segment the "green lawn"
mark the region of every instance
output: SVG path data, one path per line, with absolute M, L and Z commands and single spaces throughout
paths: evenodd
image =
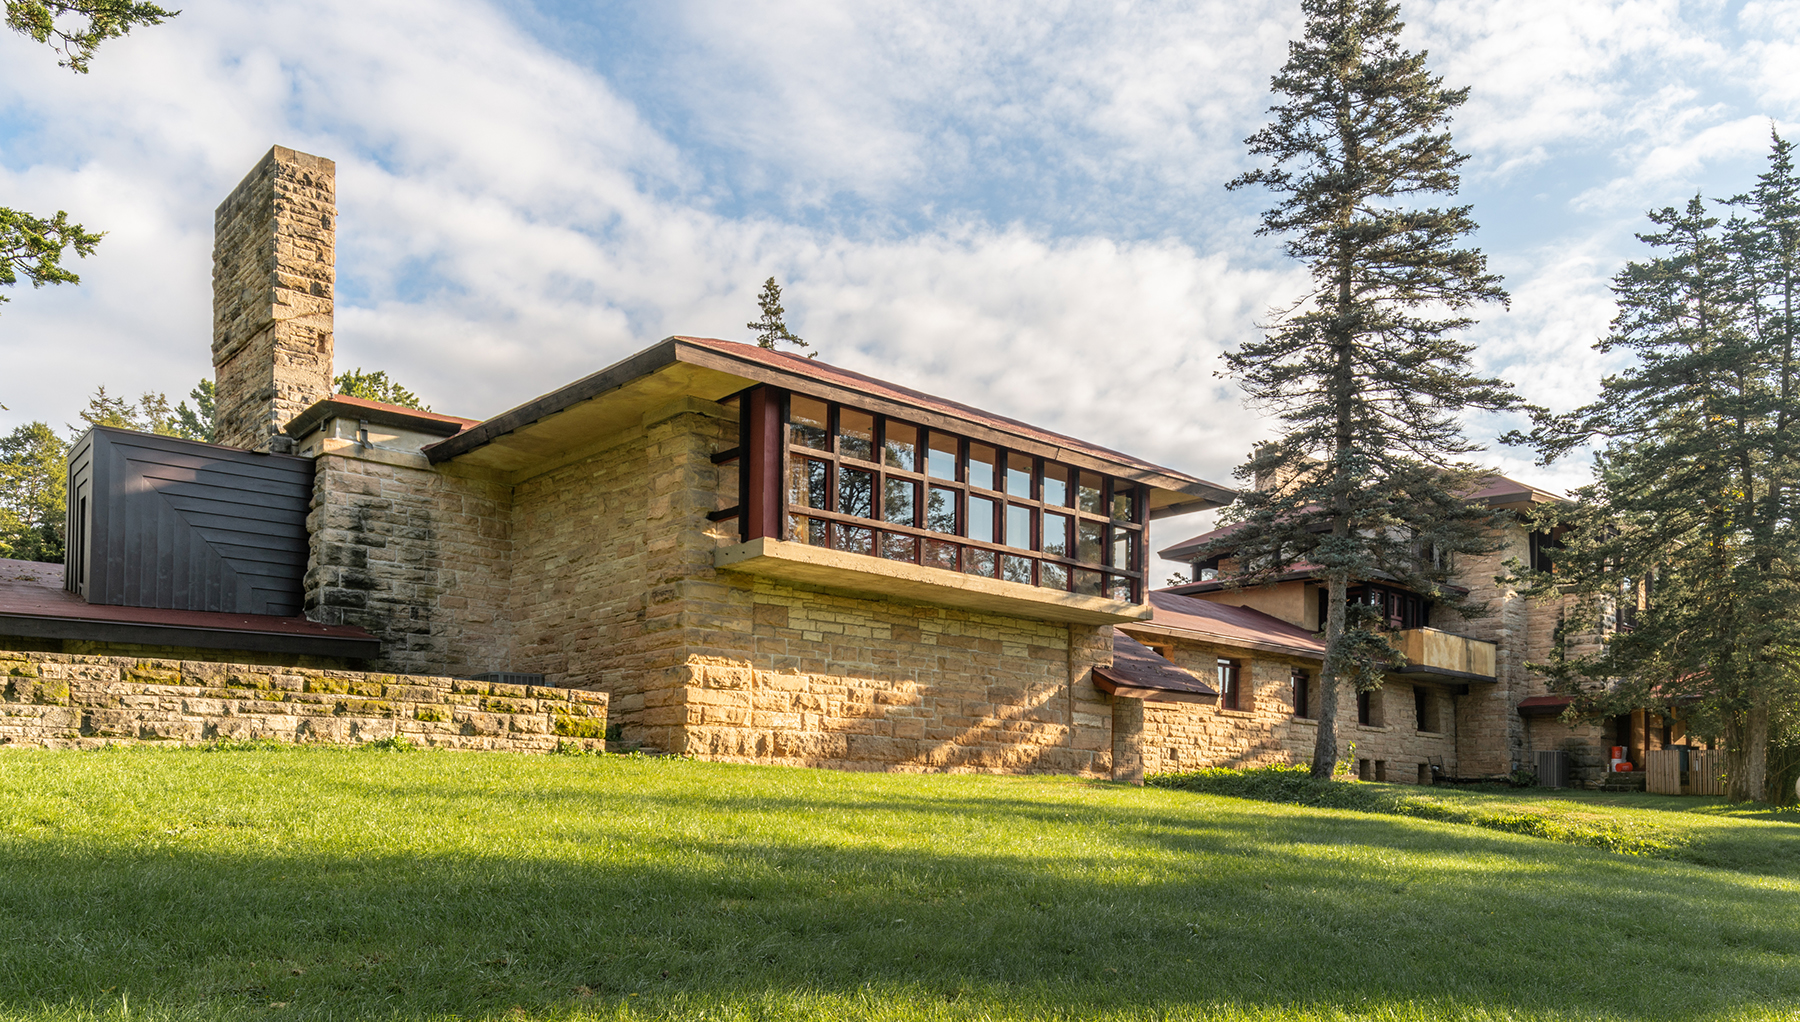
M 0 752 L 0 1019 L 586 1017 L 745 1019 L 1793 1019 L 1800 1014 L 1800 877 L 1630 856 L 1439 821 L 1045 778 L 845 774 L 648 759 L 322 750 L 213 752 L 154 749 L 89 753 Z M 1726 843 L 1800 841 L 1794 822 L 1662 812 Z

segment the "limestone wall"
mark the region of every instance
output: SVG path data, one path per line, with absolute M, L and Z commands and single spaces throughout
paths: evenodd
M 0 651 L 0 745 L 80 748 L 115 742 L 197 742 L 220 739 L 357 744 L 400 736 L 429 747 L 543 752 L 568 742 L 590 750 L 604 749 L 607 694 L 545 686 L 505 685 L 447 678 L 191 661 Z
M 1187 703 L 1145 701 L 1142 746 L 1145 771 L 1152 773 L 1219 767 L 1243 768 L 1274 764 L 1310 762 L 1317 735 L 1317 721 L 1294 716 L 1292 672 L 1297 667 L 1309 673 L 1314 708 L 1318 703 L 1318 662 L 1266 653 L 1250 654 L 1228 646 L 1145 635 L 1174 662 L 1210 683 L 1219 657 L 1238 659 L 1250 683 L 1246 690 L 1248 709 L 1230 709 Z M 1356 695 L 1346 685 L 1340 691 L 1338 711 L 1338 754 L 1341 759 L 1368 760 L 1369 775 L 1397 783 L 1415 783 L 1421 778 L 1420 767 L 1438 766 L 1447 775 L 1456 774 L 1455 716 L 1449 694 L 1434 686 L 1428 686 L 1438 731 L 1418 730 L 1412 683 L 1391 680 L 1372 697 L 1374 725 L 1358 724 Z
M 217 391 L 218 443 L 266 452 L 286 424 L 309 406 L 332 394 L 335 219 L 335 164 L 330 160 L 275 146 L 215 211 L 213 361 Z
M 511 628 L 507 615 L 512 559 L 511 488 L 498 482 L 456 475 L 430 466 L 423 456 L 337 444 L 318 455 L 314 498 L 308 521 L 311 548 L 305 584 L 306 615 L 317 622 L 361 626 L 383 640 L 384 657 L 370 666 L 409 673 L 471 675 L 510 669 Z

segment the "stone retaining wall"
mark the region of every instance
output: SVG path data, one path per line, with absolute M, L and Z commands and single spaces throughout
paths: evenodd
M 542 686 L 496 684 L 451 678 L 192 661 L 0 651 L 0 745 L 77 748 L 124 742 L 200 742 L 218 739 L 354 744 L 402 736 L 421 745 L 438 748 L 544 752 L 570 742 L 585 750 L 604 751 L 608 696 L 603 692 Z

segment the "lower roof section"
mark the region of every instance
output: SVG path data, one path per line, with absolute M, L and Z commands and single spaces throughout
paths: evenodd
M 1151 606 L 1087 596 L 786 541 L 761 538 L 716 550 L 713 560 L 717 568 L 882 598 L 987 612 L 1031 619 L 1084 624 L 1114 624 L 1144 620 L 1151 616 Z
M 1095 687 L 1116 697 L 1144 699 L 1155 702 L 1184 702 L 1208 705 L 1217 704 L 1218 692 L 1164 657 L 1125 634 L 1115 632 L 1111 665 L 1093 667 Z
M 323 625 L 303 618 L 101 605 L 92 605 L 62 588 L 62 565 L 0 559 L 0 646 L 7 636 L 190 648 L 299 654 L 366 660 L 380 655 L 380 640 L 359 627 Z

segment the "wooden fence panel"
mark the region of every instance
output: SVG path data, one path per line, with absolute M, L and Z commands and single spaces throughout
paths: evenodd
M 1653 794 L 1682 795 L 1681 772 L 1681 752 L 1677 750 L 1651 750 L 1646 753 L 1646 792 Z
M 1721 796 L 1725 794 L 1723 781 L 1724 757 L 1722 751 L 1712 750 L 1694 750 L 1690 752 L 1689 793 L 1696 795 L 1716 795 Z

